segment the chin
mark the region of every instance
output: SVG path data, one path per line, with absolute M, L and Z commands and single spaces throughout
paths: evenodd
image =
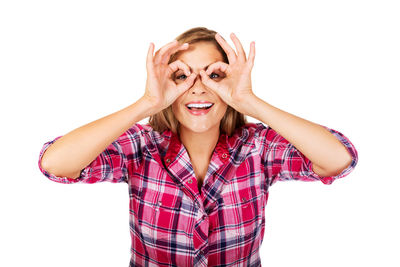
M 183 127 L 193 132 L 200 133 L 204 133 L 209 131 L 215 129 L 215 127 L 219 128 L 220 122 L 221 121 L 213 122 L 193 122 L 183 121 L 179 121 L 181 125 L 181 127 Z

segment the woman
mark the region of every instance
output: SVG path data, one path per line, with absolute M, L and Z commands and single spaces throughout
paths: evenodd
M 224 265 L 249 266 L 261 266 L 259 251 L 263 239 L 265 222 L 264 210 L 267 203 L 269 186 L 280 180 L 322 181 L 326 185 L 349 174 L 354 168 L 358 160 L 357 151 L 348 138 L 338 131 L 303 119 L 283 111 L 263 101 L 252 92 L 251 73 L 255 56 L 255 42 L 251 43 L 248 59 L 238 38 L 230 34 L 237 52 L 216 32 L 203 27 L 188 30 L 160 49 L 153 56 L 154 46 L 152 42 L 149 47 L 146 66 L 148 75 L 144 95 L 133 104 L 117 112 L 83 126 L 44 144 L 39 157 L 39 169 L 51 180 L 63 183 L 92 183 L 106 181 L 128 183 L 130 196 L 131 266 L 210 266 Z M 245 116 L 253 117 L 264 123 L 247 123 Z M 149 123 L 142 125 L 136 122 L 150 116 Z

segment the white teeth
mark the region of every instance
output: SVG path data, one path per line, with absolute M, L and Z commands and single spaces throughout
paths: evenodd
M 212 106 L 214 104 L 208 103 L 210 104 L 190 104 L 186 105 L 187 107 L 194 108 L 208 108 Z

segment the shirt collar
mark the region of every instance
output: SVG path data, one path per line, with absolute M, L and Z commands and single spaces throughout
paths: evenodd
M 168 164 L 173 161 L 176 157 L 180 150 L 182 145 L 183 145 L 177 133 L 174 133 L 170 130 L 166 130 L 169 132 L 170 138 L 170 143 L 168 147 L 168 149 L 166 153 L 165 158 L 167 160 L 167 164 Z M 222 162 L 225 163 L 230 160 L 230 153 L 228 147 L 228 137 L 226 133 L 221 133 L 215 148 L 215 151 L 219 157 Z

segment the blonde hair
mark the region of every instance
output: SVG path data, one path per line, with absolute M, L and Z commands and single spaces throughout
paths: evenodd
M 196 27 L 186 31 L 175 38 L 180 44 L 187 43 L 191 44 L 203 41 L 213 43 L 221 54 L 225 63 L 229 63 L 226 53 L 215 39 L 215 31 L 202 27 Z M 179 121 L 176 118 L 172 110 L 172 104 L 170 106 L 159 112 L 151 116 L 150 115 L 149 124 L 154 130 L 160 132 L 169 129 L 174 133 L 178 132 Z M 220 133 L 225 133 L 230 137 L 236 129 L 248 123 L 247 119 L 244 114 L 237 111 L 228 105 L 226 112 L 220 122 Z M 177 56 L 177 52 L 170 57 L 169 64 L 175 60 Z

